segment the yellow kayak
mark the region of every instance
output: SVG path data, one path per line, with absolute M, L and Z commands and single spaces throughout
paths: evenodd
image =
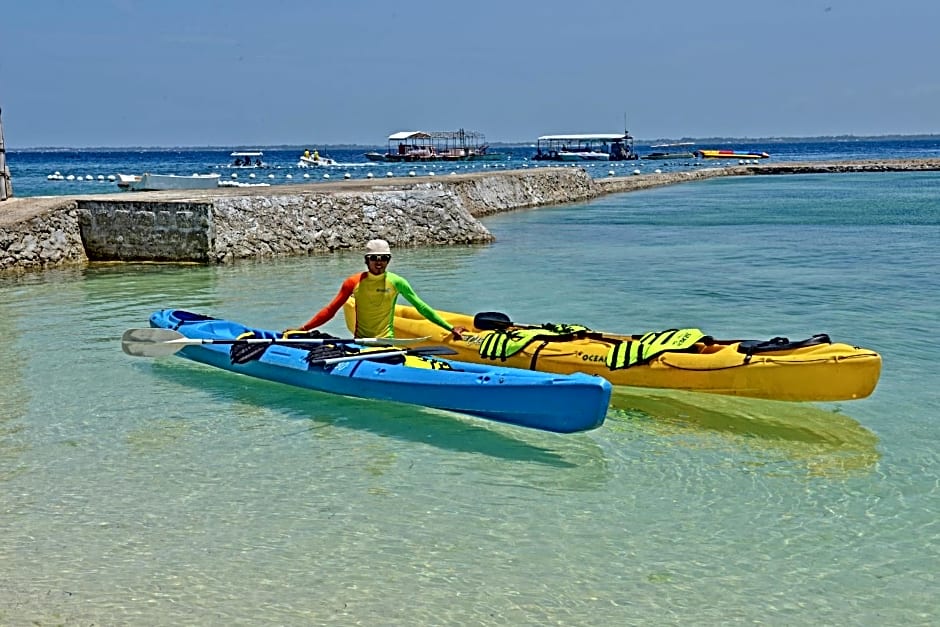
M 468 329 L 462 341 L 455 340 L 441 328 L 426 320 L 413 307 L 397 305 L 394 325 L 396 338 L 427 338 L 422 345 L 445 345 L 457 351 L 454 360 L 478 363 L 497 363 L 506 366 L 564 374 L 578 372 L 602 376 L 614 385 L 674 389 L 788 401 L 839 401 L 865 398 L 873 392 L 880 376 L 881 358 L 875 351 L 832 341 L 825 334 L 794 342 L 780 336 L 767 341 L 747 340 L 716 340 L 695 329 L 664 331 L 639 335 L 626 335 L 596 331 L 575 325 L 520 325 L 498 312 L 481 313 L 474 316 L 438 311 L 450 324 Z M 354 329 L 354 306 L 351 298 L 344 310 L 348 328 Z

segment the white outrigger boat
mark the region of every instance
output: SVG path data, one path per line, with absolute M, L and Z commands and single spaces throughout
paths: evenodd
M 197 174 L 189 175 L 155 174 L 145 173 L 139 176 L 127 175 L 119 175 L 118 186 L 133 191 L 156 191 L 173 190 L 212 189 L 218 187 L 220 174 Z
M 122 189 L 128 189 L 134 184 L 139 183 L 141 179 L 141 175 L 132 175 L 117 173 L 117 186 Z
M 229 167 L 240 168 L 263 168 L 268 166 L 262 159 L 263 155 L 263 151 L 233 151 L 229 156 L 235 159 Z

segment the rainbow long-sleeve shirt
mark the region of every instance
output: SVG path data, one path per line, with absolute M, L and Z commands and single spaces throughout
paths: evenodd
M 406 279 L 391 272 L 375 275 L 365 271 L 347 277 L 343 282 L 339 291 L 333 300 L 303 325 L 300 329 L 309 330 L 321 326 L 333 318 L 350 297 L 355 297 L 355 337 L 394 337 L 394 313 L 398 295 L 403 296 L 422 316 L 450 332 L 453 327 L 417 295 Z

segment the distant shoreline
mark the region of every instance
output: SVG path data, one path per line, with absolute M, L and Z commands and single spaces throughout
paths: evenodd
M 699 144 L 725 144 L 732 143 L 744 145 L 786 143 L 843 142 L 847 143 L 873 141 L 940 141 L 940 134 L 898 135 L 897 134 L 863 136 L 845 135 L 804 136 L 788 137 L 784 136 L 752 137 L 697 137 L 633 139 L 638 145 L 646 145 L 658 143 L 692 142 Z M 138 150 L 147 151 L 183 150 L 190 151 L 216 151 L 250 149 L 255 148 L 263 150 L 297 150 L 302 151 L 311 145 L 307 144 L 282 144 L 258 145 L 234 144 L 230 145 L 154 146 L 133 145 L 125 146 L 45 146 L 14 148 L 7 145 L 6 152 L 116 151 Z M 317 144 L 321 150 L 365 150 L 385 147 L 384 142 L 370 144 Z M 514 147 L 523 148 L 535 144 L 533 140 L 515 141 L 491 141 L 487 144 L 492 147 Z

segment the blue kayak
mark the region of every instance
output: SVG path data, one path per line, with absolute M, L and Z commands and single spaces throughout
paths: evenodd
M 597 428 L 604 422 L 611 394 L 611 384 L 601 377 L 579 373 L 564 375 L 448 360 L 430 356 L 427 349 L 402 349 L 361 346 L 341 340 L 331 349 L 359 352 L 342 358 L 311 359 L 321 353 L 306 346 L 278 343 L 281 334 L 268 330 L 247 327 L 239 323 L 175 309 L 164 309 L 150 315 L 150 326 L 157 329 L 170 329 L 178 332 L 183 347 L 171 350 L 182 357 L 241 374 L 313 390 L 369 399 L 399 402 L 452 411 L 520 426 L 561 433 L 569 433 Z M 233 363 L 232 345 L 247 334 L 265 345 L 260 355 L 242 363 Z

